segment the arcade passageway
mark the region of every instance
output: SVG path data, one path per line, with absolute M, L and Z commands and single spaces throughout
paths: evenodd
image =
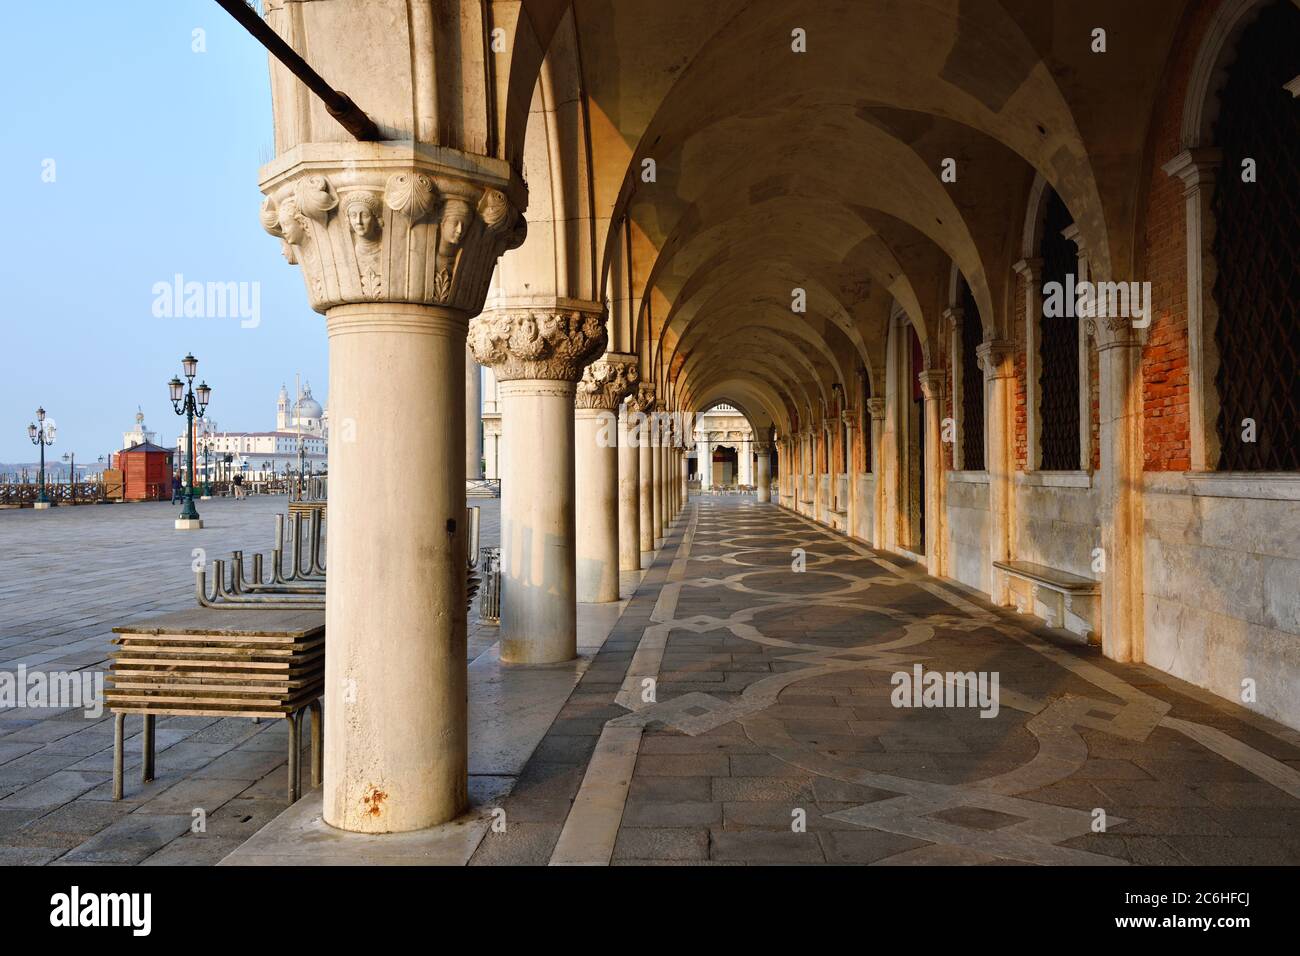
M 1149 667 L 1115 664 L 918 570 L 800 517 L 740 496 L 702 496 L 684 513 L 624 614 L 503 804 L 510 827 L 484 836 L 473 863 L 782 863 L 1293 864 L 1300 861 L 1300 735 Z M 968 706 L 895 706 L 895 673 L 998 674 L 1000 707 L 984 716 L 972 690 Z M 806 558 L 806 572 L 790 573 L 797 548 Z M 642 699 L 647 679 L 657 685 L 653 703 Z
M 1300 7 L 1292 0 L 798 0 L 267 0 L 265 21 L 375 124 L 357 139 L 281 63 L 271 60 L 276 157 L 260 170 L 261 224 L 297 268 L 330 342 L 330 513 L 323 819 L 347 832 L 418 831 L 458 818 L 470 804 L 462 484 L 484 465 L 501 483 L 501 663 L 540 670 L 576 659 L 581 608 L 618 602 L 620 577 L 649 568 L 645 584 L 540 756 L 521 800 L 577 797 L 569 811 L 543 806 L 536 852 L 554 859 L 754 856 L 769 838 L 740 830 L 802 807 L 817 838 L 771 838 L 796 854 L 935 860 L 1203 859 L 1226 837 L 1273 859 L 1295 848 L 1255 828 L 1293 819 L 1295 753 L 1273 735 L 1300 726 L 1300 419 L 1296 263 L 1300 261 Z M 888 679 L 914 667 L 1002 673 L 996 719 L 959 707 L 890 707 Z M 586 759 L 633 774 L 624 815 L 583 784 Z M 377 483 L 372 463 L 397 446 L 422 493 Z M 695 445 L 697 417 L 722 408 L 745 419 Z M 693 499 L 690 474 L 746 493 Z M 652 705 L 619 672 L 630 653 L 630 678 L 658 676 Z M 1243 810 L 1255 800 L 1282 802 L 1268 821 Z

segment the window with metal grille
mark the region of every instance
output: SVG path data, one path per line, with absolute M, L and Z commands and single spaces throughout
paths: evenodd
M 1039 355 L 1040 359 L 1039 402 L 1041 470 L 1076 470 L 1080 469 L 1078 321 L 1072 314 L 1052 317 L 1040 314 Z M 1043 288 L 1054 282 L 1067 286 L 1067 276 L 1077 274 L 1077 250 L 1075 244 L 1060 234 L 1074 222 L 1070 213 L 1055 191 L 1051 190 L 1047 199 L 1040 249 Z
M 1300 35 L 1300 12 L 1290 0 L 1280 0 L 1267 7 L 1243 33 L 1220 98 L 1220 117 L 1215 128 L 1216 144 L 1224 151 L 1213 200 L 1216 228 L 1212 246 L 1218 271 L 1212 292 L 1219 311 L 1215 334 L 1220 363 L 1214 379 L 1220 403 L 1216 424 L 1220 447 L 1219 470 L 1300 471 L 1300 177 L 1300 112 L 1291 93 L 1282 87 L 1296 75 Z M 1243 161 L 1255 161 L 1255 182 L 1243 182 Z M 1255 424 L 1250 437 L 1247 418 Z
M 961 354 L 960 369 L 962 389 L 962 459 L 961 466 L 964 470 L 981 471 L 985 468 L 984 433 L 984 382 L 983 373 L 978 364 L 977 348 L 982 343 L 982 324 L 980 315 L 969 286 L 963 278 L 961 285 L 962 292 L 959 303 L 962 310 L 961 331 Z

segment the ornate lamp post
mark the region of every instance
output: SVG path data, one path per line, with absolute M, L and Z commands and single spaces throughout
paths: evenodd
M 69 464 L 69 484 L 70 500 L 75 506 L 76 500 L 76 493 L 75 452 L 67 452 L 62 456 L 62 460 Z
M 211 436 L 205 435 L 203 441 L 203 466 L 204 484 L 202 497 L 206 500 L 211 497 L 210 478 L 211 476 L 209 462 L 209 457 L 211 445 Z
M 185 503 L 180 516 L 174 524 L 177 529 L 202 529 L 202 522 L 194 503 L 195 442 L 194 419 L 203 419 L 210 397 L 211 389 L 203 382 L 195 389 L 193 382 L 197 369 L 197 359 L 188 353 L 182 362 L 186 383 L 174 376 L 169 385 L 170 396 L 176 415 L 185 415 L 187 424 L 187 437 L 188 467 L 186 471 Z
M 45 473 L 44 466 L 45 456 L 44 452 L 47 445 L 53 445 L 55 440 L 55 427 L 53 423 L 46 424 L 46 413 L 43 407 L 38 407 L 36 412 L 37 422 L 29 425 L 27 429 L 30 440 L 40 448 L 40 461 L 38 487 L 38 495 L 33 507 L 38 510 L 48 509 L 51 504 L 45 492 Z

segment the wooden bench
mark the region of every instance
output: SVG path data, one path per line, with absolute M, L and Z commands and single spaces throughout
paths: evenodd
M 288 504 L 288 513 L 292 516 L 293 514 L 301 512 L 305 515 L 309 515 L 313 512 L 319 512 L 323 520 L 327 515 L 327 501 L 320 501 L 304 500 L 302 501 L 290 501 Z
M 1012 596 L 1018 612 L 1032 614 L 1043 619 L 1049 627 L 1066 629 L 1089 643 L 1099 643 L 1101 634 L 1100 619 L 1100 582 L 1043 565 L 1024 561 L 994 561 L 995 572 L 1002 576 L 1002 584 Z
M 142 781 L 154 779 L 154 731 L 156 716 L 283 718 L 289 721 L 288 802 L 295 803 L 301 791 L 300 759 L 302 719 L 306 711 L 311 713 L 312 784 L 320 784 L 322 765 L 321 696 L 324 688 L 325 618 L 324 611 L 241 609 L 237 614 L 198 608 L 164 615 L 113 628 L 117 649 L 111 653 L 106 703 L 115 716 L 114 800 L 123 797 L 125 718 L 130 713 L 144 716 Z

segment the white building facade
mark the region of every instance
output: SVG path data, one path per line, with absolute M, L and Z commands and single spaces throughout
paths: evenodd
M 196 476 L 219 480 L 237 473 L 259 480 L 299 473 L 320 474 L 327 470 L 328 438 L 328 412 L 312 395 L 310 383 L 305 383 L 296 400 L 291 405 L 287 386 L 282 386 L 277 400 L 276 429 L 268 431 L 223 431 L 214 420 L 203 419 L 196 422 Z M 177 441 L 178 451 L 185 452 L 188 447 L 187 437 L 182 434 Z

